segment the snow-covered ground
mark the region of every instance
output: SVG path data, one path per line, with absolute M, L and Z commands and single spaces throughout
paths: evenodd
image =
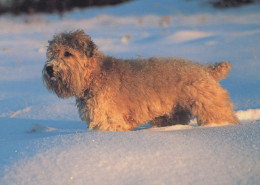
M 198 1 L 164 0 L 159 1 L 151 0 L 139 0 L 114 7 L 96 8 L 80 10 L 74 10 L 61 16 L 57 14 L 12 17 L 11 15 L 0 15 L 0 171 L 0 184 L 186 184 L 259 184 L 260 180 L 260 44 L 260 4 L 252 5 L 234 9 L 220 10 L 214 9 L 203 0 Z M 68 30 L 83 29 L 90 35 L 103 53 L 117 57 L 132 58 L 158 56 L 165 57 L 170 56 L 183 57 L 204 63 L 228 60 L 233 64 L 232 72 L 228 78 L 220 83 L 229 91 L 238 116 L 241 120 L 241 124 L 221 127 L 198 127 L 193 123 L 189 126 L 176 126 L 153 129 L 142 129 L 130 132 L 89 132 L 84 124 L 79 119 L 73 98 L 65 100 L 58 99 L 55 95 L 48 92 L 43 85 L 41 78 L 41 72 L 45 59 L 46 46 L 54 33 Z

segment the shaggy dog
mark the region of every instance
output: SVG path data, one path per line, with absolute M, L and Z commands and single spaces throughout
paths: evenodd
M 192 117 L 196 117 L 199 125 L 206 125 L 215 124 L 219 125 L 237 123 L 239 122 L 233 111 L 233 106 L 228 95 L 227 91 L 222 88 L 218 81 L 226 77 L 231 69 L 231 65 L 228 61 L 215 64 L 204 65 L 180 58 L 161 58 L 139 59 L 131 59 L 127 60 L 114 58 L 101 53 L 90 37 L 82 31 L 74 31 L 76 32 L 61 33 L 54 36 L 53 40 L 49 41 L 49 46 L 47 52 L 47 60 L 43 70 L 43 78 L 47 89 L 53 91 L 61 98 L 76 97 L 76 103 L 82 121 L 86 122 L 91 130 L 110 131 L 121 131 L 132 130 L 139 125 L 143 124 L 150 121 L 153 126 L 165 126 L 177 124 L 188 124 Z

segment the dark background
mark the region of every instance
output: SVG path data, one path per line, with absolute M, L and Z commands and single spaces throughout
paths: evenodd
M 68 11 L 74 8 L 81 8 L 97 6 L 101 6 L 116 5 L 118 4 L 127 2 L 133 0 L 4 0 L 0 1 L 0 14 L 7 13 L 12 12 L 10 13 L 17 14 L 24 13 L 33 14 L 39 12 L 43 12 L 50 13 L 57 12 L 62 13 L 66 11 Z M 238 7 L 254 3 L 259 3 L 260 1 L 260 0 L 208 0 L 208 3 L 212 5 L 214 7 L 220 9 L 231 8 Z M 190 0 L 183 0 L 186 1 L 192 1 Z

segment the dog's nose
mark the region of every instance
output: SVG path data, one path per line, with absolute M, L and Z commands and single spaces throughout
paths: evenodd
M 47 66 L 46 69 L 47 72 L 50 77 L 51 77 L 55 76 L 52 74 L 54 73 L 53 66 Z

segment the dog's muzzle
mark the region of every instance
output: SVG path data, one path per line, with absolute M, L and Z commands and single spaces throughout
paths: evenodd
M 53 65 L 51 64 L 47 64 L 45 68 L 45 71 L 51 80 L 56 80 L 55 75 L 54 77 L 54 72 Z
M 46 66 L 46 69 L 47 73 L 50 77 L 54 77 L 54 73 L 53 66 Z

